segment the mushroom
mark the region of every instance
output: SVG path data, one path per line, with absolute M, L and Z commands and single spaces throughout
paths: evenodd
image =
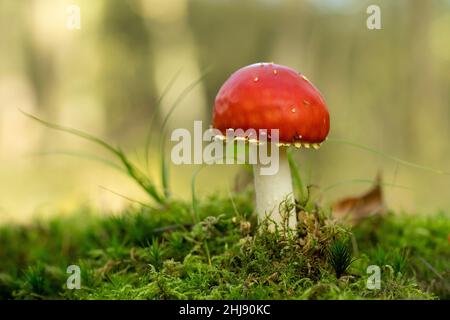
M 279 140 L 277 144 L 279 157 L 279 171 L 272 175 L 263 175 L 259 173 L 262 166 L 259 162 L 253 165 L 256 200 L 256 210 L 260 220 L 267 215 L 277 224 L 284 222 L 281 204 L 295 203 L 290 169 L 287 154 L 287 148 L 292 145 L 298 148 L 304 147 L 317 149 L 328 135 L 330 123 L 329 114 L 325 102 L 320 93 L 305 76 L 288 67 L 271 63 L 257 63 L 242 68 L 233 73 L 225 82 L 220 89 L 216 97 L 213 113 L 213 128 L 220 130 L 225 136 L 228 129 L 241 129 L 245 131 L 252 128 L 258 132 L 257 141 L 262 140 L 260 130 L 279 129 Z M 289 228 L 296 228 L 295 206 L 291 205 L 284 208 L 292 208 L 287 221 Z

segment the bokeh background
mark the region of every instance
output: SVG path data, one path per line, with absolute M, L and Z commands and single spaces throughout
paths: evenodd
M 215 95 L 223 81 L 235 70 L 245 65 L 261 61 L 272 61 L 292 67 L 305 74 L 323 93 L 331 114 L 331 139 L 318 151 L 300 150 L 296 156 L 308 182 L 323 188 L 336 185 L 323 194 L 324 201 L 330 202 L 342 196 L 358 194 L 371 186 L 359 180 L 373 180 L 379 171 L 385 183 L 402 187 L 385 186 L 385 194 L 389 207 L 413 213 L 426 213 L 450 209 L 450 176 L 399 164 L 391 159 L 335 141 L 340 140 L 358 143 L 408 161 L 450 173 L 450 0 L 404 0 L 392 1 L 330 0 L 169 0 L 73 0 L 0 0 L 0 222 L 27 221 L 32 217 L 67 213 L 80 206 L 90 206 L 101 214 L 120 211 L 129 201 L 102 188 L 107 188 L 144 202 L 147 198 L 131 180 L 104 164 L 87 159 L 87 155 L 108 158 L 104 151 L 90 143 L 69 135 L 48 129 L 24 116 L 19 109 L 60 124 L 84 130 L 120 146 L 145 169 L 145 143 L 152 117 L 160 123 L 180 95 L 208 69 L 207 74 L 182 100 L 168 123 L 168 130 L 181 127 L 191 129 L 194 120 L 202 120 L 208 125 Z M 210 166 L 198 174 L 197 189 L 202 196 L 213 193 L 227 194 L 233 187 L 240 166 Z M 170 166 L 171 186 L 176 197 L 189 199 L 191 176 L 197 166 Z M 381 7 L 382 30 L 368 30 L 366 9 L 372 3 Z M 76 4 L 81 10 L 81 29 L 67 29 L 67 5 Z M 150 150 L 149 172 L 156 180 L 159 176 L 159 152 L 155 145 Z M 158 99 L 171 82 L 170 89 L 159 104 Z M 153 129 L 155 136 L 160 133 L 157 122 Z

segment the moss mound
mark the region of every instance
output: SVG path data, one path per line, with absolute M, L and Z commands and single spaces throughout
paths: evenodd
M 4 226 L 0 228 L 0 298 L 5 299 L 450 299 L 448 264 L 450 260 L 449 240 L 450 220 L 448 215 L 441 213 L 426 217 L 392 213 L 368 220 L 350 229 L 334 222 L 327 212 L 317 207 L 299 211 L 300 229 L 295 232 L 281 228 L 272 233 L 267 231 L 268 223 L 262 223 L 257 231 L 250 193 L 243 193 L 230 198 L 211 197 L 198 204 L 199 222 L 195 224 L 190 203 L 172 201 L 160 209 L 132 208 L 119 215 L 100 217 L 84 207 L 69 217 L 38 221 L 26 226 Z M 66 273 L 68 265 L 79 265 L 81 272 L 81 290 L 68 290 L 66 282 L 70 274 Z M 379 289 L 368 289 L 368 265 L 377 265 L 380 269 L 381 285 Z

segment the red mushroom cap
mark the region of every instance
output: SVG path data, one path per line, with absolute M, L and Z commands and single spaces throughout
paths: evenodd
M 271 63 L 257 63 L 242 68 L 233 73 L 220 89 L 216 97 L 213 115 L 213 127 L 219 129 L 224 135 L 227 129 L 255 129 L 258 133 L 260 129 L 279 129 L 279 141 L 283 143 L 319 143 L 325 140 L 328 134 L 330 125 L 329 113 L 320 92 L 313 86 L 305 76 L 288 67 Z

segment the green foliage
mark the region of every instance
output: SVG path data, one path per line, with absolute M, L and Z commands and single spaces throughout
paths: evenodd
M 162 266 L 163 262 L 164 250 L 160 244 L 159 244 L 157 239 L 154 239 L 152 243 L 149 248 L 149 261 L 152 266 L 157 270 Z
M 295 188 L 296 197 L 294 198 L 299 199 L 299 201 L 302 206 L 306 206 L 309 197 L 308 193 L 308 189 L 304 187 L 303 181 L 301 177 L 299 168 L 293 157 L 292 153 L 292 149 L 288 149 L 287 155 L 293 179 L 293 183 Z
M 369 219 L 353 231 L 358 241 L 359 250 L 371 258 L 370 264 L 388 265 L 393 276 L 406 278 L 410 274 L 414 275 L 418 284 L 425 292 L 432 292 L 442 299 L 450 299 L 450 276 L 449 263 L 450 259 L 449 242 L 450 219 L 447 213 L 442 212 L 432 215 L 423 215 L 395 214 L 391 212 L 382 219 Z
M 76 299 L 394 299 L 428 299 L 449 297 L 448 278 L 448 242 L 449 218 L 443 213 L 428 217 L 414 217 L 390 214 L 378 221 L 367 221 L 350 231 L 330 220 L 328 213 L 317 207 L 309 211 L 298 212 L 300 227 L 297 234 L 280 229 L 269 233 L 267 221 L 262 222 L 258 230 L 253 212 L 252 192 L 244 192 L 230 197 L 213 196 L 206 199 L 197 199 L 199 221 L 193 224 L 191 203 L 170 200 L 163 209 L 131 208 L 119 216 L 98 217 L 85 208 L 67 217 L 35 222 L 25 226 L 3 226 L 0 231 L 0 299 L 40 299 L 53 298 Z M 81 290 L 68 290 L 65 285 L 68 275 L 64 271 L 71 263 L 81 267 Z M 367 279 L 366 267 L 373 264 L 380 265 L 382 284 L 380 290 L 369 290 L 366 285 Z M 348 241 L 353 235 L 356 260 L 349 267 L 352 257 Z
M 340 238 L 335 240 L 331 245 L 329 249 L 328 256 L 329 262 L 333 268 L 335 272 L 337 278 L 340 278 L 347 270 L 353 261 L 352 256 L 352 248 L 350 247 L 348 239 L 344 238 Z

